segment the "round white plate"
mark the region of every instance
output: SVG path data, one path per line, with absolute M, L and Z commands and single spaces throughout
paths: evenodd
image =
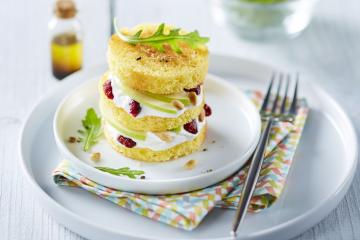
M 93 80 L 87 81 L 74 90 L 72 85 L 64 86 L 57 91 L 56 96 L 50 94 L 48 98 L 55 98 L 71 91 L 59 105 L 54 118 L 54 133 L 57 145 L 64 158 L 74 163 L 83 175 L 103 185 L 122 190 L 150 194 L 167 194 L 191 191 L 209 186 L 218 182 L 231 175 L 246 162 L 255 148 L 259 138 L 261 125 L 258 111 L 246 96 L 233 85 L 217 77 L 211 75 L 207 77 L 204 89 L 206 96 L 206 102 L 211 106 L 213 114 L 207 118 L 208 126 L 207 138 L 200 150 L 187 156 L 171 161 L 160 163 L 150 163 L 135 161 L 118 153 L 103 139 L 96 145 L 92 147 L 91 152 L 101 152 L 101 160 L 96 163 L 90 159 L 92 154 L 82 150 L 82 144 L 76 143 L 68 143 L 69 136 L 78 136 L 77 130 L 82 129 L 81 122 L 88 108 L 92 107 L 99 114 L 98 104 L 99 100 L 98 87 L 98 82 L 105 69 L 105 66 L 91 70 Z M 128 167 L 145 172 L 146 179 L 132 179 L 122 176 L 115 176 L 98 170 L 93 166 L 104 166 L 114 168 Z M 184 168 L 185 163 L 192 159 L 196 159 L 196 167 L 190 170 Z M 71 80 L 78 83 L 77 78 L 83 81 L 87 79 L 79 75 Z M 48 111 L 53 111 L 53 105 L 47 105 Z M 202 152 L 204 148 L 208 149 Z
M 296 236 L 322 219 L 336 206 L 343 197 L 350 186 L 357 164 L 357 146 L 355 132 L 347 116 L 334 100 L 320 88 L 309 82 L 302 81 L 300 85 L 301 94 L 307 97 L 311 110 L 292 169 L 288 177 L 286 187 L 280 199 L 270 208 L 256 214 L 248 214 L 239 234 L 240 239 L 286 239 Z M 46 102 L 41 102 L 34 110 L 24 128 L 21 138 L 20 149 L 24 172 L 32 187 L 33 191 L 39 198 L 43 207 L 59 222 L 65 226 L 89 239 L 189 239 L 218 240 L 231 239 L 229 234 L 234 213 L 230 210 L 214 209 L 205 219 L 198 228 L 190 232 L 173 228 L 138 215 L 115 205 L 92 194 L 82 190 L 74 188 L 56 186 L 52 181 L 51 172 L 61 159 L 55 143 L 51 128 L 54 111 L 61 98 L 55 91 L 53 97 Z M 269 78 L 274 69 L 268 66 L 237 58 L 212 55 L 211 60 L 210 72 L 218 75 L 243 87 L 259 88 L 265 90 Z M 80 76 L 84 79 L 88 79 L 93 76 L 91 71 L 81 73 L 68 79 L 60 85 L 64 88 L 77 85 L 76 79 Z M 233 124 L 230 117 L 229 124 Z

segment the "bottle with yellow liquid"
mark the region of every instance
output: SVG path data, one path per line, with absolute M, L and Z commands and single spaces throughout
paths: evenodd
M 80 21 L 76 17 L 76 12 L 77 12 L 75 4 L 72 0 L 56 0 L 55 13 L 53 19 L 49 22 L 49 27 L 51 42 L 51 52 L 52 70 L 54 77 L 60 80 L 74 72 L 75 72 L 82 68 L 83 56 L 82 27 Z

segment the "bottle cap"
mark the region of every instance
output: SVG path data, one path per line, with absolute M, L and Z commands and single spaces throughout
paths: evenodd
M 56 3 L 54 13 L 55 11 L 55 15 L 59 18 L 61 18 L 65 19 L 74 17 L 76 15 L 77 11 L 75 4 L 73 0 L 57 0 Z

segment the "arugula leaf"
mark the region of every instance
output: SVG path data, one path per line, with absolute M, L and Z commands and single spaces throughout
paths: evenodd
M 119 176 L 120 175 L 128 176 L 130 178 L 135 179 L 136 177 L 136 175 L 141 175 L 145 173 L 144 171 L 140 170 L 132 170 L 128 167 L 125 167 L 116 169 L 105 167 L 94 167 L 97 169 L 111 174 Z
M 101 123 L 101 118 L 97 116 L 96 112 L 93 108 L 89 108 L 86 113 L 86 115 L 82 122 L 84 129 L 78 131 L 82 137 L 79 138 L 80 142 L 83 142 L 83 149 L 84 151 L 88 151 L 93 145 L 97 144 L 97 143 L 99 139 L 102 134 Z
M 177 53 L 181 53 L 181 49 L 178 43 L 182 42 L 188 44 L 191 48 L 195 49 L 209 41 L 209 37 L 201 37 L 196 30 L 192 32 L 185 34 L 180 34 L 181 28 L 171 29 L 168 35 L 164 33 L 165 25 L 164 23 L 160 24 L 157 29 L 155 33 L 151 36 L 143 38 L 141 36 L 142 30 L 139 30 L 135 35 L 131 36 L 127 36 L 121 33 L 117 28 L 116 19 L 114 19 L 114 25 L 116 32 L 121 39 L 133 45 L 138 44 L 146 44 L 151 46 L 155 48 L 161 52 L 164 52 L 164 44 L 168 44 L 172 50 L 173 50 Z

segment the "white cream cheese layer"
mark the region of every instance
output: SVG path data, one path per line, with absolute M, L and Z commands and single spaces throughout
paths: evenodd
M 173 131 L 168 131 L 164 133 L 168 134 L 172 139 L 172 141 L 166 141 L 162 140 L 159 136 L 152 132 L 145 132 L 146 136 L 145 140 L 140 140 L 132 138 L 132 137 L 119 132 L 116 128 L 106 122 L 105 123 L 104 127 L 114 142 L 118 144 L 123 147 L 125 147 L 117 140 L 120 135 L 130 138 L 136 142 L 135 148 L 148 148 L 154 151 L 159 151 L 168 149 L 185 142 L 193 140 L 201 131 L 204 126 L 206 121 L 200 122 L 196 119 L 198 132 L 194 134 L 187 132 L 182 126 L 180 131 L 177 133 Z
M 203 93 L 203 88 L 201 85 L 201 92 L 196 98 L 196 105 L 189 104 L 188 106 L 184 106 L 184 108 L 180 110 L 176 109 L 175 107 L 168 103 L 155 99 L 149 99 L 150 103 L 157 106 L 161 108 L 165 108 L 174 111 L 174 113 L 165 112 L 150 107 L 140 103 L 141 109 L 140 113 L 135 118 L 141 118 L 147 116 L 152 116 L 168 118 L 177 118 L 186 111 L 190 109 L 198 106 L 202 104 L 204 96 Z M 113 101 L 117 107 L 124 108 L 129 114 L 130 110 L 130 103 L 132 98 L 125 93 L 122 87 L 120 80 L 114 75 L 110 75 L 110 79 L 113 93 L 114 97 Z M 184 91 L 184 92 L 179 95 L 186 98 L 188 93 Z

